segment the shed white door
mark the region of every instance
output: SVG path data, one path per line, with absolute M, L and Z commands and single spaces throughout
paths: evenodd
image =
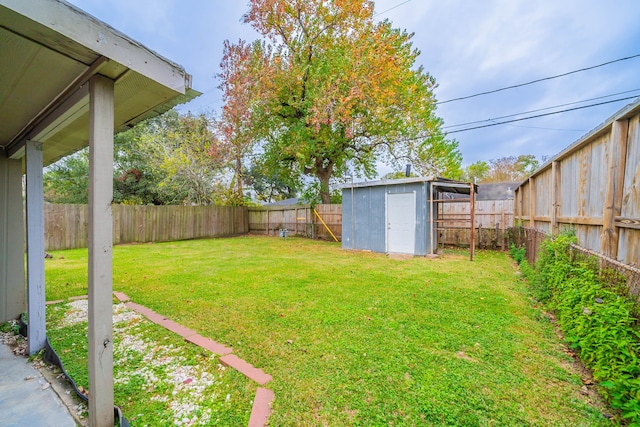
M 387 207 L 386 211 L 387 225 L 387 252 L 394 253 L 404 253 L 413 254 L 415 251 L 415 233 L 416 223 L 415 192 L 407 193 L 387 194 Z

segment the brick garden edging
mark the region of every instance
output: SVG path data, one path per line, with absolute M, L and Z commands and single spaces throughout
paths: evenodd
M 233 368 L 260 385 L 264 385 L 272 380 L 272 376 L 232 354 L 232 349 L 198 334 L 194 331 L 183 326 L 141 305 L 132 302 L 128 296 L 121 292 L 113 292 L 117 299 L 127 307 L 143 315 L 153 322 L 181 336 L 187 341 L 211 352 L 219 355 L 221 364 Z M 268 389 L 259 387 L 256 392 L 250 417 L 248 427 L 262 427 L 266 425 L 271 411 L 271 404 L 275 398 L 273 391 Z
M 220 355 L 220 363 L 236 370 L 260 385 L 264 385 L 272 380 L 272 376 L 232 354 L 232 349 L 198 334 L 194 331 L 179 324 L 139 304 L 134 303 L 127 295 L 121 292 L 113 292 L 114 296 L 122 303 L 130 309 L 145 316 L 151 321 L 181 336 L 187 341 L 211 352 Z M 271 404 L 275 398 L 274 392 L 269 389 L 259 387 L 256 392 L 249 421 L 248 427 L 261 427 L 266 426 L 271 412 Z M 85 296 L 72 297 L 68 300 L 86 299 L 89 297 Z M 46 305 L 62 302 L 66 300 L 48 301 Z

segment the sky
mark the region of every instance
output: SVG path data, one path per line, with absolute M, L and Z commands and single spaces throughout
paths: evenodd
M 439 83 L 434 92 L 439 103 L 436 114 L 444 120 L 444 130 L 459 143 L 464 165 L 509 156 L 532 154 L 539 158 L 553 156 L 596 127 L 640 95 L 640 57 L 630 59 L 530 85 L 463 100 L 448 102 L 444 101 L 554 76 L 640 54 L 640 2 L 633 0 L 376 0 L 376 20 L 389 19 L 395 27 L 414 33 L 413 44 L 421 53 L 416 62 Z M 222 105 L 217 78 L 224 40 L 255 40 L 260 37 L 250 26 L 240 21 L 247 8 L 246 0 L 70 0 L 73 4 L 162 55 L 183 66 L 193 77 L 193 87 L 204 94 L 179 108 L 182 112 L 202 113 L 219 111 Z M 559 114 L 461 132 L 452 132 L 463 128 L 496 123 L 500 117 L 543 109 L 527 115 L 541 114 L 629 97 L 634 98 Z M 548 108 L 590 99 L 594 100 L 548 110 Z M 471 122 L 480 122 L 465 126 L 456 126 Z M 389 170 L 379 168 L 381 175 Z

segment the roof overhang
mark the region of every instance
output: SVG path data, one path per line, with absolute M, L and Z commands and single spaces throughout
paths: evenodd
M 43 143 L 43 164 L 49 164 L 88 145 L 89 135 L 89 104 L 88 81 L 96 74 L 114 80 L 114 125 L 116 132 L 124 130 L 147 118 L 159 115 L 176 105 L 189 101 L 201 93 L 191 89 L 191 76 L 180 66 L 162 57 L 109 26 L 68 3 L 60 0 L 0 0 L 0 129 L 0 149 L 7 157 L 18 158 L 23 157 L 25 141 L 32 140 Z
M 438 177 L 411 177 L 398 179 L 359 182 L 342 184 L 340 188 L 345 189 L 384 186 L 392 186 L 430 182 L 437 191 L 447 193 L 470 194 L 471 188 L 471 183 Z M 478 193 L 478 187 L 474 183 L 474 192 Z

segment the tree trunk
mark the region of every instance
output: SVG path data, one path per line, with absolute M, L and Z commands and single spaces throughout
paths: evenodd
M 327 161 L 325 165 L 322 159 L 316 159 L 316 174 L 318 179 L 320 183 L 320 188 L 319 193 L 321 200 L 321 204 L 330 204 L 330 189 L 329 184 L 332 173 L 333 162 Z
M 242 167 L 241 156 L 237 154 L 236 159 L 236 178 L 237 184 L 236 182 L 237 188 L 236 186 L 237 197 L 238 197 L 240 201 L 244 199 L 243 190 L 243 186 Z

